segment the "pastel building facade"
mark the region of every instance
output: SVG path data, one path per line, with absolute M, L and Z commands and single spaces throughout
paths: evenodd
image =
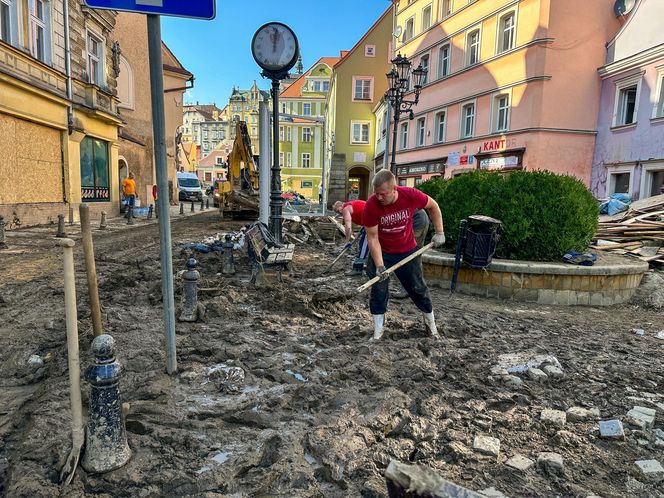
M 579 2 L 571 0 L 402 0 L 395 3 L 396 32 L 401 32 L 394 49 L 410 58 L 415 68 L 420 63 L 429 70 L 418 104 L 413 108 L 414 119 L 399 122 L 396 146 L 398 170 L 401 185 L 414 185 L 432 176 L 442 175 L 450 177 L 472 169 L 513 170 L 545 170 L 576 176 L 589 186 L 597 123 L 600 88 L 597 68 L 605 63 L 605 44 L 621 27 L 613 12 L 614 0 Z
M 657 0 L 639 0 L 622 29 L 607 46 L 606 64 L 599 69 L 602 85 L 598 124 L 598 129 L 593 166 L 591 186 L 593 193 L 600 199 L 615 193 L 627 193 L 634 199 L 640 199 L 663 193 L 664 181 L 664 33 L 661 22 L 664 17 L 664 2 Z

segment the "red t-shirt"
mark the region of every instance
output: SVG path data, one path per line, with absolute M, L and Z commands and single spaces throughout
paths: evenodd
M 373 194 L 366 203 L 364 211 L 363 225 L 370 228 L 377 225 L 379 241 L 383 252 L 391 254 L 399 254 L 408 252 L 417 246 L 413 230 L 413 214 L 416 209 L 423 209 L 428 202 L 428 196 L 415 188 L 397 186 L 398 198 L 392 205 L 382 206 Z
M 363 214 L 366 203 L 366 201 L 360 200 L 355 200 L 347 202 L 342 205 L 342 209 L 343 209 L 350 205 L 352 207 L 352 211 L 351 218 L 353 223 L 357 225 L 363 225 Z

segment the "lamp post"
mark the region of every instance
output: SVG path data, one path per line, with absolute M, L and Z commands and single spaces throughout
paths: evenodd
M 391 158 L 390 169 L 396 177 L 397 173 L 396 166 L 396 148 L 399 119 L 402 113 L 409 112 L 409 119 L 414 119 L 412 107 L 418 103 L 423 81 L 427 74 L 427 69 L 423 68 L 421 64 L 415 69 L 411 71 L 411 62 L 404 56 L 399 53 L 392 61 L 393 67 L 387 75 L 389 86 L 386 97 L 393 110 L 393 134 L 391 146 Z M 414 100 L 406 100 L 405 96 L 410 90 L 411 72 L 413 77 L 414 89 Z

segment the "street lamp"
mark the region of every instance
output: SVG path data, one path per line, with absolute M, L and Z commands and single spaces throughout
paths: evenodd
M 386 97 L 394 111 L 394 117 L 393 134 L 390 169 L 396 175 L 396 148 L 398 125 L 401 113 L 409 112 L 409 119 L 413 119 L 414 116 L 411 108 L 418 103 L 423 81 L 425 80 L 428 71 L 421 64 L 415 69 L 411 71 L 411 63 L 407 58 L 399 53 L 392 61 L 393 67 L 386 75 L 390 87 L 386 93 Z M 414 85 L 414 100 L 404 100 L 405 94 L 410 91 L 409 85 L 411 77 L 411 72 Z

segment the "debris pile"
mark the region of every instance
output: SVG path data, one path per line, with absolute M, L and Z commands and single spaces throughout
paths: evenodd
M 191 243 L 185 244 L 179 247 L 183 250 L 189 249 L 204 254 L 212 252 L 224 252 L 223 245 L 225 242 L 226 235 L 230 235 L 234 245 L 233 250 L 242 250 L 245 246 L 245 236 L 246 228 L 242 228 L 241 230 L 234 232 L 227 232 L 217 233 L 217 235 L 205 237 L 200 243 Z
M 323 246 L 327 243 L 337 243 L 345 234 L 344 228 L 342 224 L 332 216 L 324 217 L 309 217 L 303 220 L 299 217 L 295 217 L 291 219 L 284 220 L 283 231 L 283 235 L 284 239 L 297 244 L 305 244 L 309 243 Z
M 664 195 L 659 195 L 633 202 L 627 211 L 611 216 L 600 216 L 598 231 L 594 238 L 595 244 L 593 249 L 636 257 L 653 265 L 664 265 Z

